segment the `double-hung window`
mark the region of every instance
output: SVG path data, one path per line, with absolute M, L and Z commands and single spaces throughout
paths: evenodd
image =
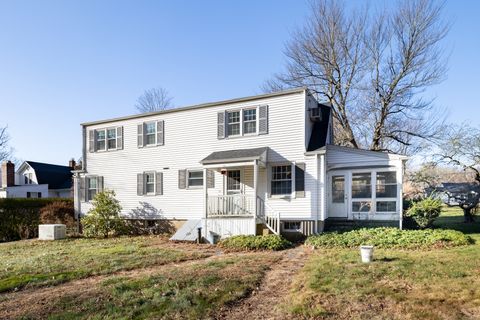
M 92 177 L 88 179 L 88 184 L 87 188 L 88 196 L 88 200 L 93 200 L 98 191 L 98 182 L 96 177 Z
M 189 172 L 188 170 L 187 182 L 187 186 L 190 188 L 200 187 L 203 186 L 203 171 L 201 170 L 190 170 Z
M 149 122 L 145 123 L 145 144 L 146 146 L 155 145 L 157 144 L 156 138 L 157 134 L 157 123 L 155 122 Z
M 100 130 L 96 130 L 95 132 L 96 136 L 96 151 L 105 151 L 106 149 L 106 130 L 104 129 Z
M 246 134 L 252 134 L 256 133 L 257 115 L 257 110 L 255 109 L 246 109 L 244 110 L 243 111 L 243 133 Z
M 155 173 L 153 172 L 147 172 L 145 173 L 144 174 L 145 192 L 148 195 L 155 194 Z
M 229 111 L 231 112 L 227 112 L 227 116 L 228 132 L 227 130 L 228 136 L 237 136 L 241 134 L 240 130 L 241 126 L 240 122 L 241 117 L 240 116 L 241 111 Z
M 271 195 L 275 196 L 276 195 L 292 195 L 292 165 L 278 165 L 276 166 L 272 166 L 271 179 Z
M 107 129 L 107 147 L 109 150 L 118 148 L 117 147 L 117 132 L 116 128 L 109 128 L 111 129 Z
M 396 172 L 392 171 L 385 172 L 376 172 L 376 212 L 396 212 L 397 183 L 396 182 Z

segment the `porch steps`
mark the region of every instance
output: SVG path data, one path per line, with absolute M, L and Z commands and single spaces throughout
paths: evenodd
M 366 228 L 391 227 L 399 227 L 399 221 L 383 220 L 355 220 L 333 219 L 330 218 L 325 221 L 325 231 L 334 231 L 341 232 L 350 231 L 355 229 Z

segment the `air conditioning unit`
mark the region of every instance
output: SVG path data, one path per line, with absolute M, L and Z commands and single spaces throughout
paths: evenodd
M 66 236 L 66 225 L 62 224 L 42 224 L 44 225 L 39 225 L 39 240 L 55 240 L 64 239 Z
M 316 108 L 309 109 L 310 115 L 310 117 L 311 121 L 316 122 L 318 122 L 322 120 L 322 115 L 321 108 L 318 107 Z

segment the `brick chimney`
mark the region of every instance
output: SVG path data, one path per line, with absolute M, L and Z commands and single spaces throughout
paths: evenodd
M 72 158 L 69 162 L 68 166 L 71 168 L 73 169 L 71 170 L 75 170 L 76 165 L 76 161 Z
M 1 180 L 1 186 L 3 187 L 7 187 L 14 186 L 15 184 L 15 165 L 10 161 L 4 161 L 1 166 L 1 173 L 2 171 Z

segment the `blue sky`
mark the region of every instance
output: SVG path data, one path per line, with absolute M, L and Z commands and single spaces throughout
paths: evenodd
M 72 157 L 78 158 L 81 154 L 81 122 L 134 114 L 135 99 L 147 88 L 162 86 L 169 90 L 176 106 L 181 106 L 249 95 L 260 93 L 259 85 L 284 65 L 283 49 L 291 34 L 304 20 L 308 14 L 308 4 L 302 0 L 222 1 L 62 1 L 12 1 L 0 0 L 0 126 L 7 124 L 16 158 L 62 164 Z M 428 93 L 437 97 L 437 104 L 448 109 L 451 121 L 460 122 L 472 119 L 476 125 L 480 124 L 477 95 L 480 90 L 478 57 L 480 50 L 480 1 L 446 1 L 445 16 L 453 21 L 452 29 L 445 43 L 451 52 L 448 77 L 444 83 L 430 89 Z

